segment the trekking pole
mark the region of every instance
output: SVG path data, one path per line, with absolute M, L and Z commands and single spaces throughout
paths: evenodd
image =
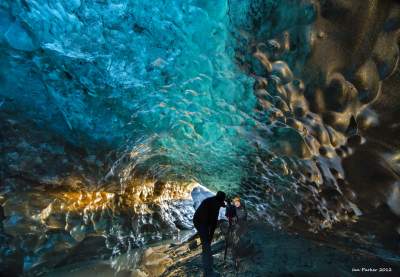
M 228 247 L 229 242 L 231 233 L 232 223 L 232 219 L 230 218 L 228 218 L 229 225 L 228 229 L 228 233 L 225 241 L 225 248 L 224 257 L 224 261 L 225 263 L 226 259 Z

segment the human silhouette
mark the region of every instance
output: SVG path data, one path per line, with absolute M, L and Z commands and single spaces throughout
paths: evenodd
M 219 211 L 221 207 L 225 207 L 225 203 L 224 201 L 226 196 L 224 192 L 218 191 L 216 195 L 205 199 L 201 203 L 195 212 L 193 219 L 194 225 L 200 237 L 201 242 L 202 246 L 202 259 L 204 274 L 206 276 L 219 276 L 213 269 L 213 260 L 211 252 L 211 242 L 217 225 L 218 219 Z

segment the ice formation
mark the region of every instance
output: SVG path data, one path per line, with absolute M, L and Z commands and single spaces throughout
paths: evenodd
M 0 159 L 1 197 L 8 218 L 4 222 L 6 233 L 19 239 L 10 240 L 2 234 L 1 258 L 14 268 L 35 274 L 64 260 L 72 250 L 91 242 L 92 236 L 105 238 L 99 242 L 116 255 L 191 227 L 190 218 L 193 212 L 192 189 L 199 184 L 213 190 L 220 189 L 241 195 L 248 203 L 251 216 L 278 226 L 317 232 L 332 228 L 337 223 L 362 222 L 354 227 L 358 231 L 384 217 L 391 231 L 376 229 L 376 233 L 393 239 L 397 234 L 399 208 L 398 119 L 399 53 L 400 6 L 396 1 L 294 0 L 142 0 L 5 0 L 0 3 Z

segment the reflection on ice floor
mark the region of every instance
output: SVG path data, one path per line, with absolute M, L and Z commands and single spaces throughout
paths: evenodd
M 254 252 L 245 254 L 241 257 L 238 270 L 235 269 L 231 255 L 231 250 L 228 251 L 228 258 L 224 263 L 224 239 L 218 234 L 212 247 L 214 255 L 214 262 L 216 269 L 226 277 L 240 276 L 244 277 L 255 276 L 253 277 L 275 276 L 281 274 L 293 276 L 354 276 L 354 270 L 367 271 L 365 270 L 383 268 L 390 272 L 389 276 L 395 275 L 400 269 L 400 261 L 377 255 L 370 249 L 352 248 L 340 242 L 332 243 L 323 239 L 312 238 L 271 229 L 270 227 L 260 223 L 250 222 L 247 236 L 251 237 L 251 241 L 255 246 Z M 110 262 L 100 260 L 83 263 L 77 263 L 56 269 L 45 276 L 49 277 L 73 277 L 94 276 L 109 277 L 113 276 L 122 277 L 128 276 L 135 277 L 151 277 L 155 276 L 174 277 L 201 277 L 201 250 L 198 239 L 179 243 L 163 242 L 147 251 L 147 256 L 140 258 L 136 266 L 128 263 L 125 267 L 121 267 L 119 272 L 110 266 Z M 120 260 L 125 262 L 130 259 L 122 256 Z

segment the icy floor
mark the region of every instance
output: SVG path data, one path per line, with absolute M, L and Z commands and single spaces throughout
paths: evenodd
M 384 276 L 391 276 L 400 273 L 400 262 L 386 261 L 369 252 L 358 249 L 352 249 L 347 246 L 333 245 L 321 240 L 320 241 L 272 229 L 264 224 L 250 223 L 248 234 L 255 246 L 256 251 L 250 256 L 242 257 L 238 270 L 235 270 L 230 250 L 226 262 L 224 262 L 224 241 L 220 235 L 214 242 L 213 247 L 215 268 L 224 276 L 228 277 L 233 276 L 253 277 L 270 276 L 355 276 L 355 269 L 365 270 L 385 268 L 392 271 L 384 273 Z M 120 277 L 125 276 L 198 277 L 202 276 L 201 269 L 201 250 L 198 239 L 179 243 L 170 243 L 154 246 L 151 250 L 152 256 L 148 256 L 149 260 L 143 259 L 137 268 L 118 272 L 111 268 L 110 263 L 100 260 L 87 263 L 79 263 L 60 268 L 46 275 L 47 277 L 58 276 L 66 277 L 73 276 L 116 276 Z

